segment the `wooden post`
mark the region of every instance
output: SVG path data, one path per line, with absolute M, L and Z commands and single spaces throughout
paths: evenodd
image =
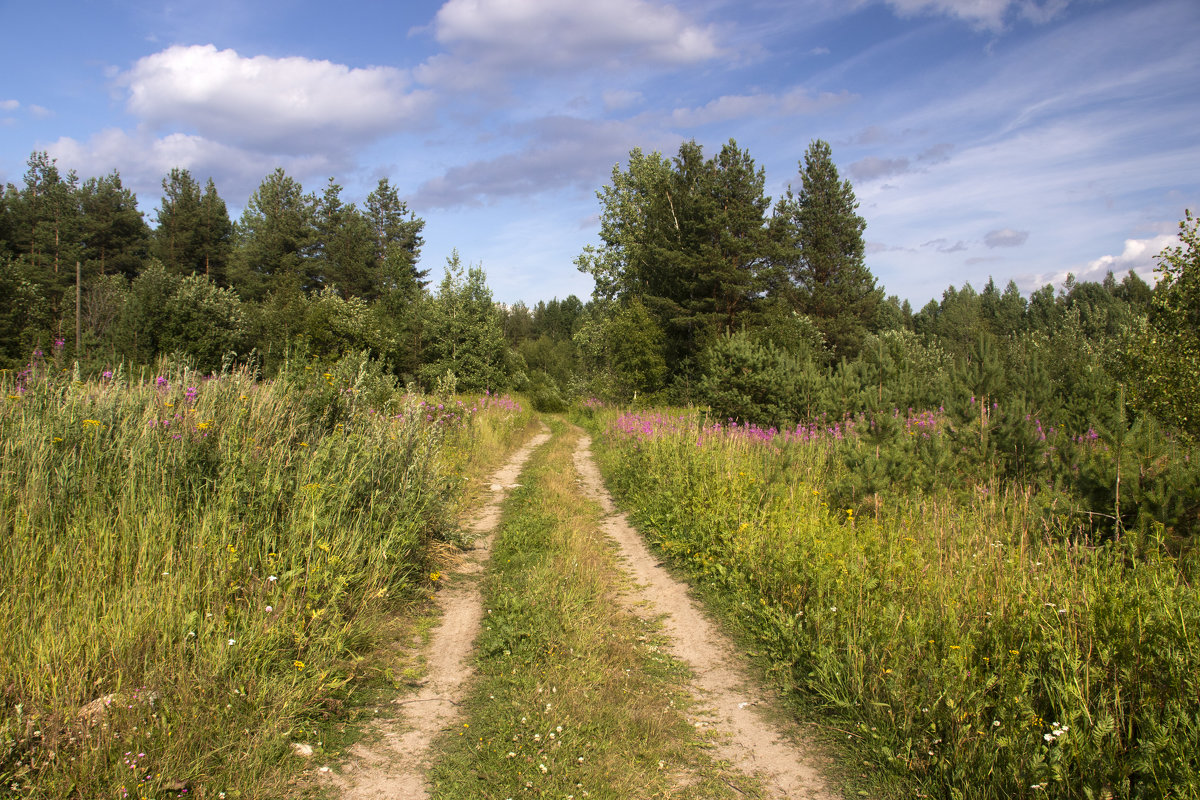
M 76 262 L 76 287 L 75 310 L 75 353 L 77 359 L 81 353 L 81 266 L 79 261 Z

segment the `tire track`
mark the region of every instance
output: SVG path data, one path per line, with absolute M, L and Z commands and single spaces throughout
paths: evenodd
M 401 710 L 397 718 L 381 725 L 381 736 L 367 745 L 356 745 L 350 752 L 350 761 L 344 773 L 333 777 L 334 788 L 344 800 L 428 799 L 425 775 L 431 760 L 430 745 L 439 733 L 455 723 L 467 680 L 472 674 L 470 658 L 483 615 L 480 583 L 472 577 L 482 572 L 491 554 L 492 543 L 501 515 L 501 506 L 534 450 L 552 437 L 544 430 L 525 444 L 491 478 L 490 499 L 476 514 L 469 528 L 477 537 L 474 548 L 466 554 L 459 569 L 445 577 L 445 588 L 437 595 L 442 618 L 432 633 L 427 648 L 426 679 L 417 694 L 395 701 Z
M 636 583 L 634 611 L 650 619 L 661 619 L 673 655 L 690 666 L 693 672 L 692 691 L 700 706 L 708 710 L 711 722 L 697 722 L 697 727 L 712 726 L 717 754 L 736 768 L 760 778 L 774 797 L 832 800 L 837 797 L 814 764 L 813 756 L 800 740 L 795 726 L 784 727 L 766 718 L 756 707 L 764 701 L 764 691 L 746 681 L 747 665 L 738 658 L 730 641 L 701 613 L 689 597 L 686 584 L 676 581 L 659 563 L 623 513 L 618 512 L 590 453 L 590 437 L 581 436 L 573 458 L 585 492 L 602 507 L 605 515 L 601 528 L 618 545 L 625 567 Z

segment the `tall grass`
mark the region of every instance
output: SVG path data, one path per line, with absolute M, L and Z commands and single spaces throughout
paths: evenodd
M 1050 532 L 1027 490 L 996 482 L 976 486 L 968 500 L 961 492 L 887 496 L 877 514 L 862 519 L 849 509 L 829 508 L 827 487 L 840 480 L 841 461 L 830 457 L 837 437 L 783 441 L 727 430 L 698 435 L 702 423 L 693 417 L 613 421 L 602 441 L 602 459 L 613 486 L 632 509 L 639 526 L 667 554 L 690 569 L 768 654 L 778 675 L 802 704 L 815 704 L 849 727 L 878 765 L 910 778 L 931 796 L 985 798 L 1200 797 L 1200 594 L 1181 565 L 1128 538 L 1097 547 Z
M 184 370 L 84 381 L 44 365 L 18 376 L 4 375 L 0 414 L 0 665 L 0 792 L 25 797 L 159 797 L 165 791 L 215 797 L 276 797 L 285 779 L 290 740 L 302 739 L 315 722 L 337 716 L 356 684 L 363 658 L 377 646 L 382 617 L 429 592 L 431 546 L 453 535 L 455 507 L 481 431 L 492 441 L 529 421 L 518 409 L 483 404 L 460 420 L 436 418 L 415 398 L 403 397 L 361 361 L 329 367 L 298 365 L 275 383 L 257 382 L 244 371 L 209 380 Z

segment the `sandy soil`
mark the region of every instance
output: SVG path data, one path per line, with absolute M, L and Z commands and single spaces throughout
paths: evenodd
M 793 725 L 785 728 L 761 714 L 758 705 L 771 702 L 766 692 L 747 681 L 748 669 L 731 644 L 698 609 L 688 595 L 687 586 L 673 579 L 612 502 L 590 453 L 590 439 L 584 435 L 576 448 L 575 465 L 585 492 L 602 506 L 605 516 L 602 529 L 617 543 L 625 566 L 638 585 L 633 610 L 651 619 L 661 619 L 673 655 L 690 666 L 694 674 L 692 690 L 700 706 L 708 712 L 696 725 L 710 728 L 718 756 L 740 771 L 759 777 L 774 797 L 831 800 L 836 797 L 818 772 L 812 751 L 803 744 L 800 733 Z
M 483 614 L 479 582 L 473 576 L 482 571 L 491 553 L 491 547 L 502 504 L 534 449 L 549 440 L 551 434 L 544 432 L 535 436 L 492 476 L 488 500 L 473 517 L 471 530 L 479 536 L 455 573 L 445 575 L 445 586 L 437 596 L 442 615 L 427 648 L 426 679 L 417 694 L 397 700 L 398 718 L 380 724 L 377 736 L 355 747 L 342 773 L 331 777 L 335 789 L 345 800 L 417 800 L 428 797 L 424 776 L 431 763 L 430 744 L 438 733 L 454 725 L 467 679 L 471 676 L 470 657 Z

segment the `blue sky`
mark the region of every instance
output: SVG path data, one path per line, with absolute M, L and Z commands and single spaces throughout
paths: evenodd
M 920 306 L 952 284 L 1014 281 L 1025 292 L 1072 274 L 1089 280 L 1134 269 L 1152 280 L 1155 254 L 1171 242 L 1185 207 L 1200 208 L 1200 6 L 1195 0 L 679 0 L 449 0 L 438 2 L 219 0 L 188 2 L 0 0 L 0 182 L 20 183 L 30 152 L 43 149 L 85 178 L 117 169 L 152 222 L 161 179 L 173 166 L 187 167 L 200 182 L 212 176 L 235 217 L 263 176 L 279 165 L 317 193 L 331 175 L 345 187 L 343 198 L 360 203 L 380 177 L 388 177 L 427 224 L 423 264 L 437 277 L 453 247 L 470 263 L 482 263 L 498 301 L 590 295 L 591 283 L 571 262 L 598 232 L 597 191 L 633 146 L 674 155 L 681 140 L 696 139 L 711 154 L 732 137 L 764 167 L 773 198 L 797 181 L 798 163 L 812 138 L 828 140 L 842 175 L 852 181 L 867 225 L 868 265 L 885 289 Z

